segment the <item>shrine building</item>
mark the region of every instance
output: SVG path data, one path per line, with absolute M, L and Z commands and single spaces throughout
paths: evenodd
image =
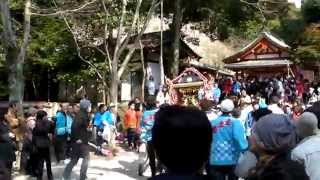
M 225 64 L 225 68 L 235 71 L 238 76 L 271 76 L 287 74 L 292 75 L 293 73 L 291 69 L 293 64 L 290 60 L 290 47 L 283 41 L 270 34 L 269 32 L 263 32 L 259 37 L 242 49 L 231 56 L 224 59 L 223 61 Z

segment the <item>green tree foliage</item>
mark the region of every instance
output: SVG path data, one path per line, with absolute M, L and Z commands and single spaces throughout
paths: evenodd
M 297 47 L 297 40 L 301 34 L 304 30 L 305 23 L 304 22 L 301 15 L 301 10 L 296 8 L 294 5 L 291 5 L 285 15 L 276 19 L 272 21 L 269 25 L 270 30 L 277 35 L 293 48 Z
M 294 55 L 297 62 L 303 63 L 305 62 L 320 61 L 320 0 L 306 0 L 303 5 L 302 8 L 302 12 L 304 23 L 304 28 L 301 32 L 299 37 L 296 42 L 296 50 Z
M 305 0 L 303 4 L 302 9 L 304 20 L 308 23 L 316 23 L 320 21 L 320 0 Z
M 300 41 L 296 52 L 296 56 L 299 58 L 300 62 L 309 61 L 313 61 L 315 60 L 320 61 L 320 24 L 310 24 L 305 30 L 300 39 Z

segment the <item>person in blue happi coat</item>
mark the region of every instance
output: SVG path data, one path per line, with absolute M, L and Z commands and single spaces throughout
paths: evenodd
M 214 83 L 212 91 L 213 95 L 214 102 L 218 104 L 221 96 L 221 89 L 219 88 L 217 83 Z
M 209 166 L 207 168 L 208 175 L 213 179 L 218 180 L 223 180 L 227 178 L 230 180 L 235 180 L 239 179 L 234 175 L 234 170 L 240 155 L 240 153 L 245 151 L 248 147 L 248 143 L 245 135 L 245 130 L 240 120 L 236 119 L 231 116 L 231 113 L 234 109 L 234 104 L 232 100 L 228 99 L 222 101 L 221 106 L 222 115 L 215 119 L 211 121 L 212 130 L 213 136 L 211 147 Z
M 58 163 L 62 160 L 65 160 L 66 158 L 67 146 L 67 142 L 70 140 L 71 128 L 73 120 L 71 116 L 67 113 L 68 104 L 65 103 L 61 105 L 61 110 L 57 112 L 56 116 L 55 129 L 55 149 L 56 159 Z
M 239 96 L 241 91 L 241 84 L 238 80 L 234 80 L 232 87 L 232 91 L 234 95 Z
M 103 136 L 103 141 L 105 141 L 108 143 L 109 147 L 114 147 L 114 143 L 115 139 L 116 129 L 115 125 L 116 123 L 116 119 L 115 104 L 111 103 L 109 106 L 107 111 L 102 115 L 101 120 L 101 126 L 103 126 L 103 132 L 102 130 Z
M 103 143 L 102 133 L 104 128 L 104 124 L 102 122 L 102 117 L 105 115 L 106 111 L 106 106 L 104 104 L 100 104 L 98 110 L 94 115 L 94 120 L 93 124 L 95 128 L 96 132 L 96 142 L 97 148 L 95 153 L 96 155 L 100 155 L 101 153 L 101 146 Z
M 150 96 L 147 100 L 146 106 L 146 110 L 144 111 L 142 116 L 140 125 L 141 129 L 141 134 L 140 136 L 142 143 L 145 143 L 147 148 L 147 153 L 149 160 L 149 164 L 151 169 L 152 177 L 156 175 L 156 158 L 154 148 L 152 142 L 152 130 L 154 123 L 154 119 L 155 115 L 158 110 L 157 106 L 156 105 L 156 101 L 154 97 Z M 139 167 L 139 175 L 142 175 L 145 169 L 146 169 L 144 165 L 145 164 L 140 164 Z

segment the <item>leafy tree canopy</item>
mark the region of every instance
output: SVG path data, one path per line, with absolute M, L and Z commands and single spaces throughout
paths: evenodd
M 302 11 L 304 19 L 307 23 L 315 23 L 320 21 L 320 0 L 305 0 L 302 7 Z
M 295 54 L 299 62 L 310 61 L 310 60 L 314 61 L 315 60 L 320 61 L 320 24 L 310 24 L 305 30 L 301 36 L 299 40 L 299 43 Z

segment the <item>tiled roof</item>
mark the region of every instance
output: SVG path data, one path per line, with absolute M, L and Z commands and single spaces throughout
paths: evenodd
M 282 60 L 278 59 L 280 60 L 258 60 L 244 61 L 235 63 L 227 64 L 226 63 L 225 68 L 236 69 L 252 68 L 263 67 L 276 67 L 287 66 L 293 64 L 293 63 L 288 60 Z

